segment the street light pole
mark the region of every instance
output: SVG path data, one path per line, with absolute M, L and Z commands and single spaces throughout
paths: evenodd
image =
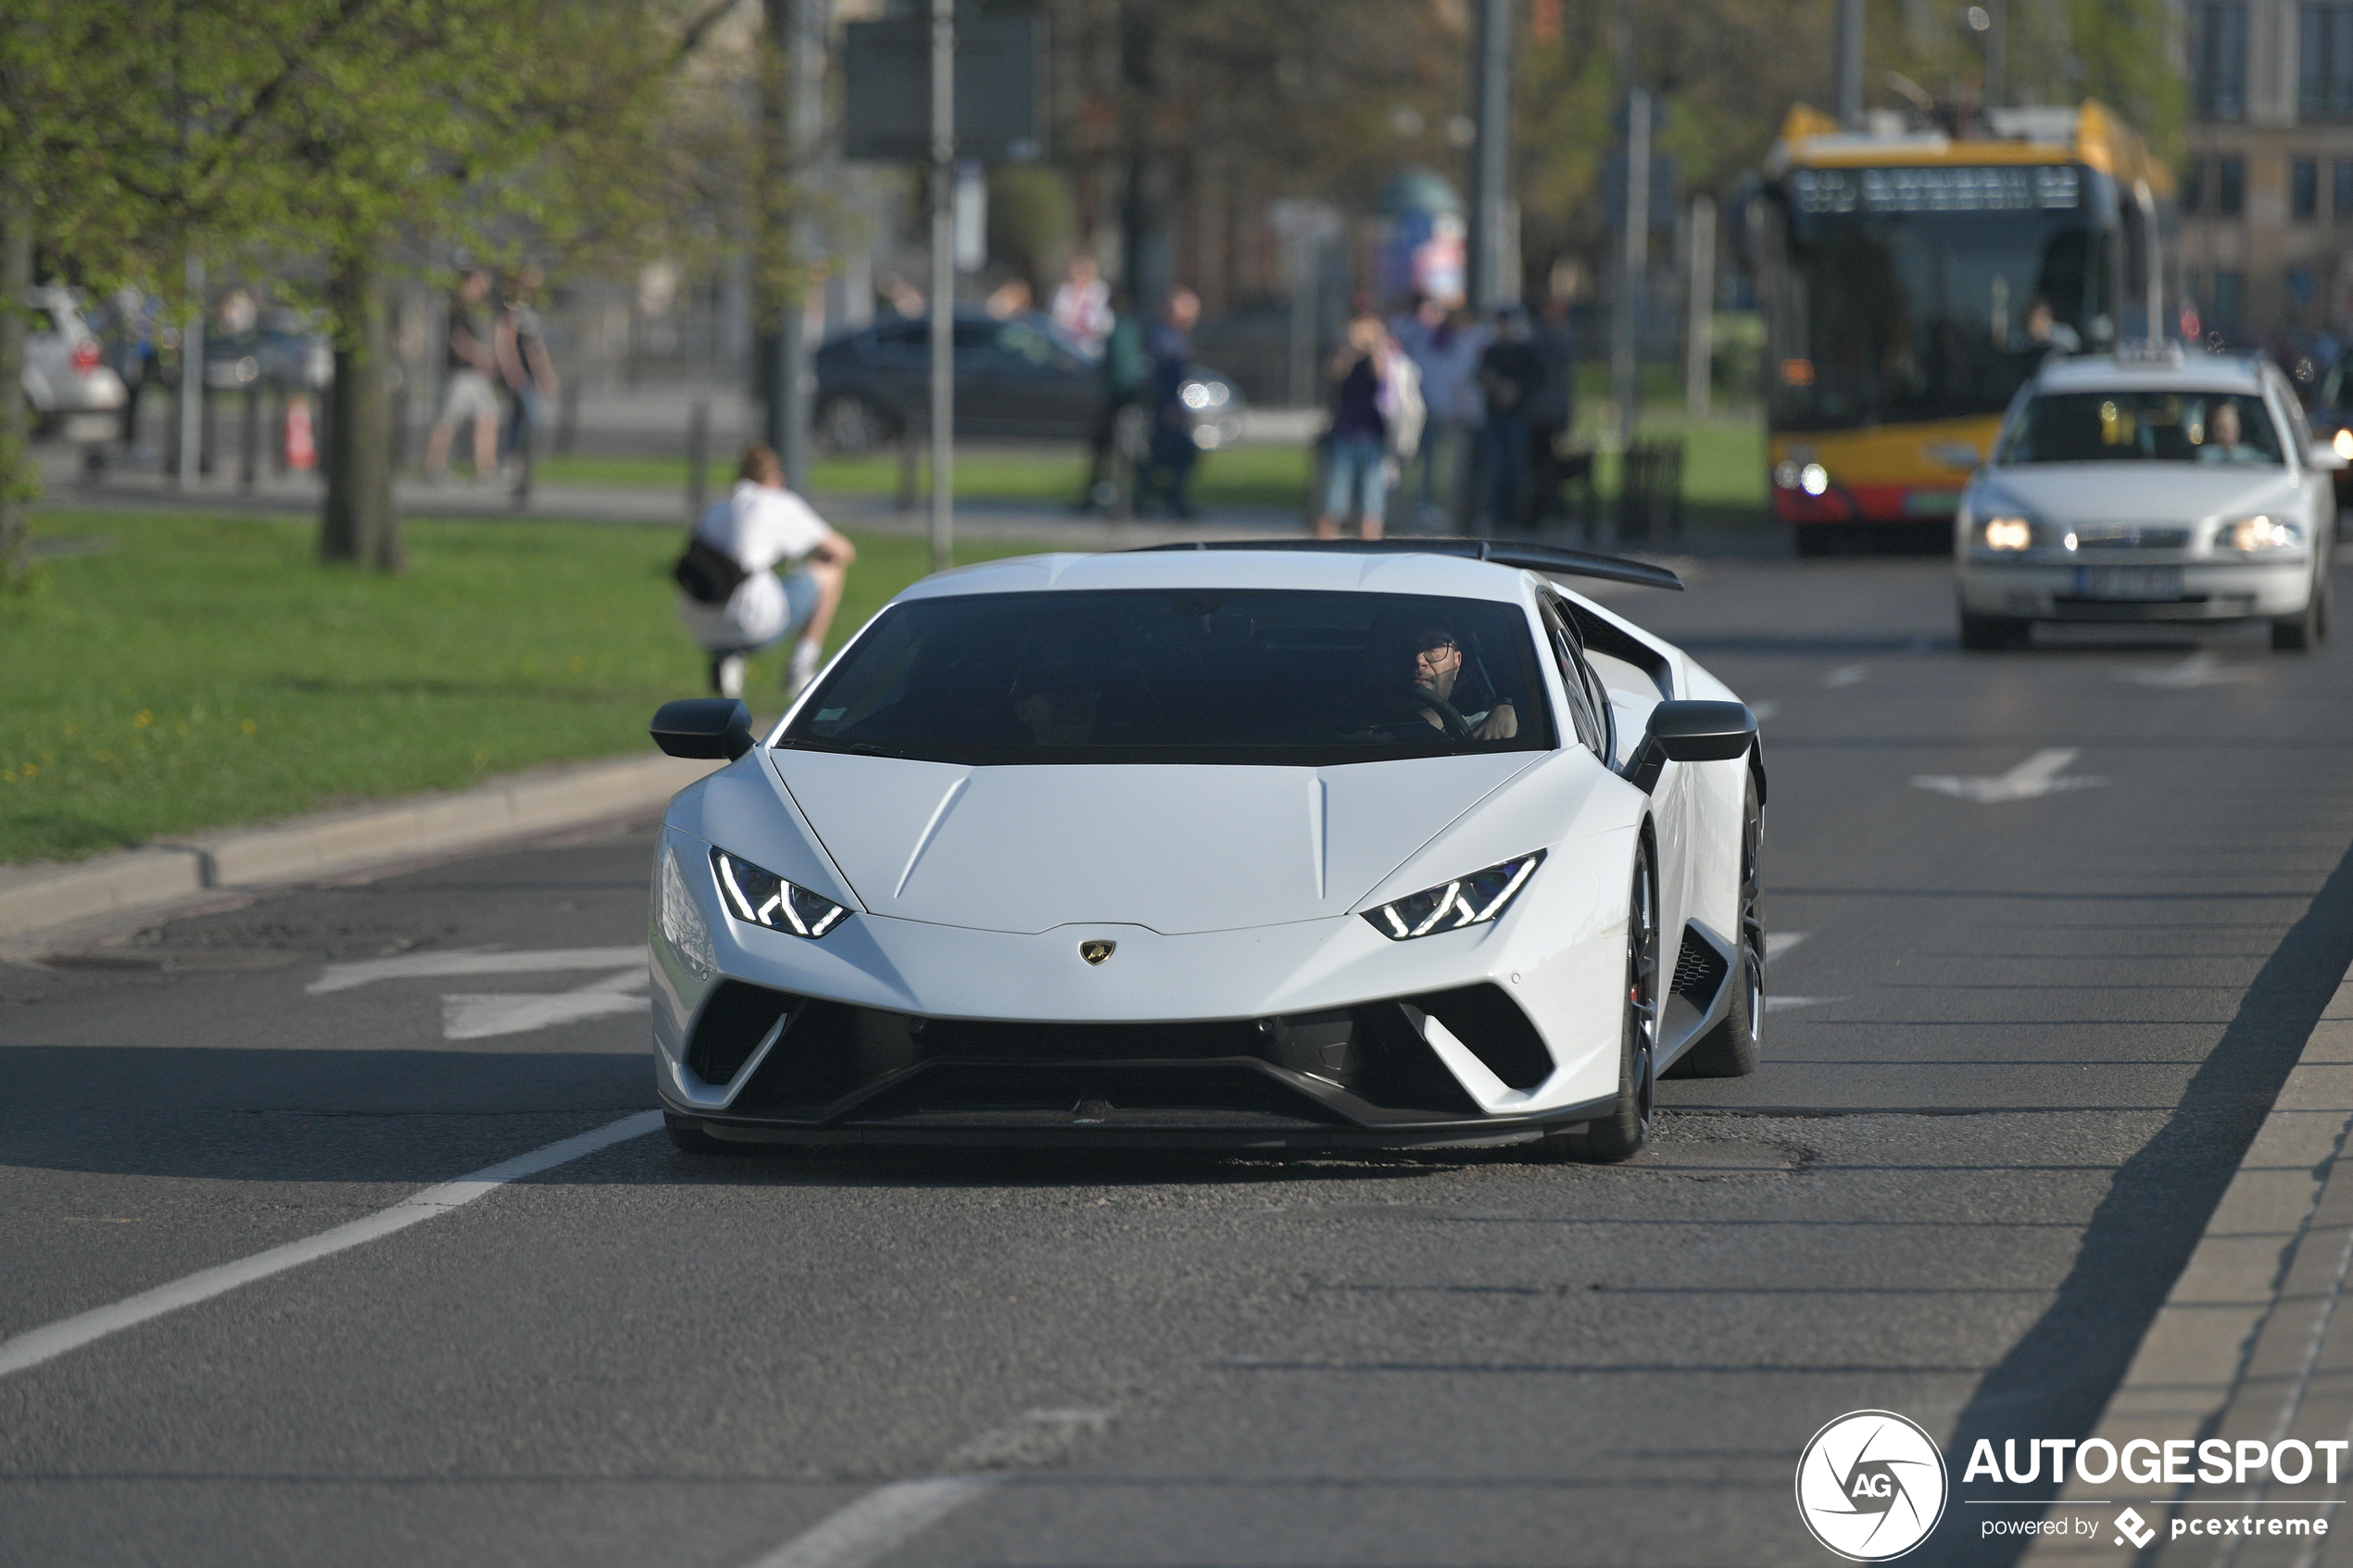
M 1862 0 L 1837 0 L 1837 32 L 1835 52 L 1837 115 L 1843 129 L 1857 132 L 1863 129 L 1865 6 Z
M 807 247 L 797 193 L 779 238 L 785 254 L 775 259 L 786 280 L 768 376 L 767 437 L 782 460 L 788 485 L 804 493 L 808 487 L 812 426 L 810 354 L 807 329 Z M 799 186 L 810 178 L 810 164 L 823 131 L 822 81 L 828 0 L 767 0 L 768 24 L 774 43 L 784 55 L 784 85 L 786 101 L 774 127 L 780 142 L 778 152 L 787 175 Z
M 930 536 L 934 571 L 947 571 L 952 560 L 952 532 L 954 256 L 953 190 L 956 144 L 954 114 L 955 35 L 953 0 L 931 0 L 931 240 L 932 260 L 929 312 L 931 463 Z
M 1509 131 L 1513 25 L 1513 0 L 1481 0 L 1473 69 L 1475 120 L 1469 295 L 1474 307 L 1487 311 L 1506 303 L 1506 249 L 1512 242 L 1508 220 Z

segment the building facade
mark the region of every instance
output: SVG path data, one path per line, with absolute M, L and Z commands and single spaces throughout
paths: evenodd
M 2336 0 L 2191 0 L 2186 11 L 2192 118 L 2181 189 L 2186 286 L 2206 327 L 2249 340 L 2328 333 L 2343 339 L 2353 327 L 2353 5 Z

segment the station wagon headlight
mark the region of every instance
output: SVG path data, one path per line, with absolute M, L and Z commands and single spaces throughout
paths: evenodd
M 2032 541 L 2032 527 L 2026 519 L 2012 515 L 1995 515 L 1987 519 L 1982 525 L 1981 536 L 1986 548 L 1996 551 L 2020 551 L 2031 547 Z
M 729 914 L 739 921 L 807 939 L 820 939 L 842 922 L 849 911 L 840 905 L 723 850 L 711 850 L 712 866 Z
M 1365 911 L 1364 917 L 1387 937 L 1400 941 L 1494 922 L 1516 897 L 1545 856 L 1541 849 Z
M 2263 514 L 2224 522 L 2217 531 L 2214 541 L 2216 548 L 2225 548 L 2246 553 L 2258 553 L 2297 548 L 2303 542 L 2303 529 L 2295 523 Z

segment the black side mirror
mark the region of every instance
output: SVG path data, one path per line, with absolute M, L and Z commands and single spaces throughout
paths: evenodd
M 1623 776 L 1646 794 L 1655 788 L 1666 760 L 1691 761 L 1726 760 L 1744 756 L 1755 740 L 1758 721 L 1745 705 L 1736 702 L 1689 700 L 1661 702 L 1653 711 L 1644 734 L 1630 755 Z
M 741 700 L 731 698 L 701 698 L 673 701 L 660 708 L 648 730 L 659 748 L 670 756 L 687 759 L 739 759 L 754 747 L 750 712 Z

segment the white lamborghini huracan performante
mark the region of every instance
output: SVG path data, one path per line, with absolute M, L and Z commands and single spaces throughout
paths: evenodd
M 731 759 L 671 803 L 657 852 L 650 918 L 657 1085 L 673 1140 L 690 1152 L 824 1143 L 1152 1145 L 1252 1149 L 1527 1143 L 1539 1155 L 1621 1160 L 1645 1142 L 1659 1073 L 1743 1074 L 1755 1066 L 1765 966 L 1757 867 L 1766 783 L 1753 714 L 1683 652 L 1553 581 L 1566 575 L 1680 588 L 1666 569 L 1579 551 L 1417 538 L 1373 544 L 1257 543 L 1009 559 L 934 575 L 899 596 L 857 634 L 763 741 L 739 702 L 710 698 L 666 705 L 652 734 L 672 755 Z

